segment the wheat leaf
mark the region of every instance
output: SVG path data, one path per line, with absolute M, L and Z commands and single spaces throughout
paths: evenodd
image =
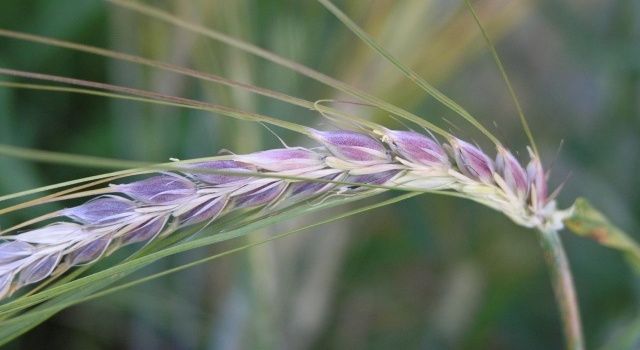
M 637 273 L 640 273 L 640 247 L 636 241 L 630 235 L 611 223 L 605 215 L 592 206 L 588 200 L 582 197 L 577 198 L 572 208 L 572 215 L 564 221 L 567 228 L 574 233 L 580 236 L 590 238 L 602 245 L 618 250 L 624 253 L 630 263 Z

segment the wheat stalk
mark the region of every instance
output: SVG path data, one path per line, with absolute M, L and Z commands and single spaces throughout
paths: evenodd
M 560 229 L 567 213 L 556 209 L 554 199 L 547 194 L 546 176 L 540 161 L 532 151 L 526 171 L 508 149 L 498 146 L 495 162 L 479 148 L 458 138 L 452 138 L 441 144 L 433 138 L 416 132 L 393 130 L 380 127 L 366 132 L 309 130 L 309 134 L 323 146 L 314 148 L 289 147 L 227 157 L 228 159 L 189 164 L 190 170 L 160 173 L 135 182 L 110 185 L 103 195 L 76 206 L 45 215 L 42 219 L 67 217 L 68 221 L 57 221 L 46 226 L 3 237 L 0 246 L 0 298 L 5 298 L 24 286 L 41 282 L 47 277 L 59 275 L 74 266 L 92 263 L 122 246 L 139 242 L 147 242 L 186 226 L 211 223 L 221 215 L 234 211 L 256 208 L 265 210 L 315 199 L 321 200 L 330 196 L 350 196 L 386 190 L 377 186 L 388 186 L 415 191 L 444 190 L 454 192 L 502 212 L 519 225 L 547 230 Z

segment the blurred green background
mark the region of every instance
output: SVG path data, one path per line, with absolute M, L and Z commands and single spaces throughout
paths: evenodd
M 494 349 L 559 349 L 564 342 L 549 280 L 535 235 L 495 212 L 464 200 L 426 195 L 260 247 L 68 309 L 9 345 L 13 349 Z M 558 203 L 566 208 L 578 194 L 588 198 L 631 234 L 640 232 L 640 5 L 638 1 L 531 0 L 484 0 L 474 2 L 506 65 L 547 165 L 554 161 L 550 182 L 554 187 L 568 179 Z M 244 153 L 280 145 L 277 139 L 261 126 L 201 112 L 79 95 L 0 88 L 0 143 L 38 149 L 132 160 L 162 162 L 173 156 L 183 159 L 212 155 L 222 148 Z M 168 0 L 146 2 L 193 22 L 233 35 L 347 82 L 412 111 L 493 152 L 476 131 L 418 89 L 363 44 L 315 1 L 273 0 Z M 335 3 L 399 58 L 470 111 L 525 160 L 527 143 L 509 96 L 474 23 L 462 2 L 445 0 L 349 1 Z M 1 28 L 49 36 L 144 56 L 262 86 L 313 101 L 321 99 L 353 100 L 345 95 L 275 65 L 191 33 L 97 0 L 3 0 L 0 4 Z M 256 111 L 306 125 L 331 126 L 313 112 L 227 88 L 144 67 L 37 44 L 0 38 L 0 66 L 125 85 Z M 562 233 L 574 273 L 589 348 L 613 347 L 625 337 L 638 337 L 639 281 L 619 255 L 594 243 Z M 103 170 L 34 163 L 0 156 L 0 195 L 95 174 Z M 148 274 L 224 250 L 219 246 L 170 258 L 143 271 Z M 343 104 L 337 106 L 393 127 L 403 127 L 376 109 Z M 303 218 L 254 234 L 246 240 L 256 240 L 314 220 Z M 31 209 L 0 218 L 4 227 L 34 216 L 52 207 Z M 280 130 L 276 131 L 290 144 L 307 145 L 309 141 Z

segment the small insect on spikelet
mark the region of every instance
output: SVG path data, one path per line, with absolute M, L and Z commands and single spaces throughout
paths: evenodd
M 7 297 L 20 288 L 60 274 L 74 266 L 92 263 L 122 246 L 139 242 L 148 242 L 162 234 L 184 226 L 211 223 L 221 215 L 237 210 L 255 208 L 269 209 L 284 203 L 288 205 L 308 200 L 340 195 L 357 195 L 385 190 L 383 186 L 419 191 L 451 191 L 504 213 L 517 223 L 527 227 L 560 228 L 563 214 L 555 209 L 555 202 L 547 194 L 546 178 L 540 161 L 533 152 L 526 170 L 508 150 L 499 145 L 495 161 L 474 145 L 454 137 L 441 144 L 433 138 L 416 132 L 392 130 L 380 127 L 367 133 L 342 130 L 334 131 L 310 130 L 309 134 L 322 145 L 317 148 L 285 148 L 232 156 L 228 159 L 188 164 L 193 171 L 165 172 L 134 182 L 110 185 L 110 194 L 92 199 L 81 205 L 61 210 L 54 215 L 69 220 L 3 237 L 0 246 L 0 298 Z

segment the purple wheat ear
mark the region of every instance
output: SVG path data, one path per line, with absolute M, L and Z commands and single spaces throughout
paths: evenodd
M 123 245 L 148 241 L 174 229 L 190 225 L 211 223 L 221 215 L 235 210 L 260 208 L 268 210 L 280 204 L 299 205 L 308 199 L 367 193 L 371 185 L 380 185 L 415 191 L 447 190 L 487 205 L 502 212 L 519 224 L 529 227 L 552 226 L 558 221 L 547 208 L 546 177 L 538 158 L 533 154 L 526 172 L 510 151 L 499 147 L 495 163 L 479 148 L 456 138 L 448 140 L 449 146 L 443 146 L 432 138 L 412 131 L 402 131 L 379 128 L 369 134 L 343 130 L 333 131 L 312 131 L 311 136 L 323 146 L 311 149 L 298 147 L 274 149 L 198 163 L 188 163 L 180 173 L 167 172 L 129 183 L 111 185 L 112 194 L 94 198 L 80 205 L 56 212 L 74 222 L 59 221 L 46 226 L 4 237 L 0 243 L 0 298 L 10 295 L 16 290 L 77 265 L 92 263 Z M 445 151 L 445 147 L 451 147 L 452 158 Z M 350 185 L 330 183 L 324 181 L 346 182 Z

